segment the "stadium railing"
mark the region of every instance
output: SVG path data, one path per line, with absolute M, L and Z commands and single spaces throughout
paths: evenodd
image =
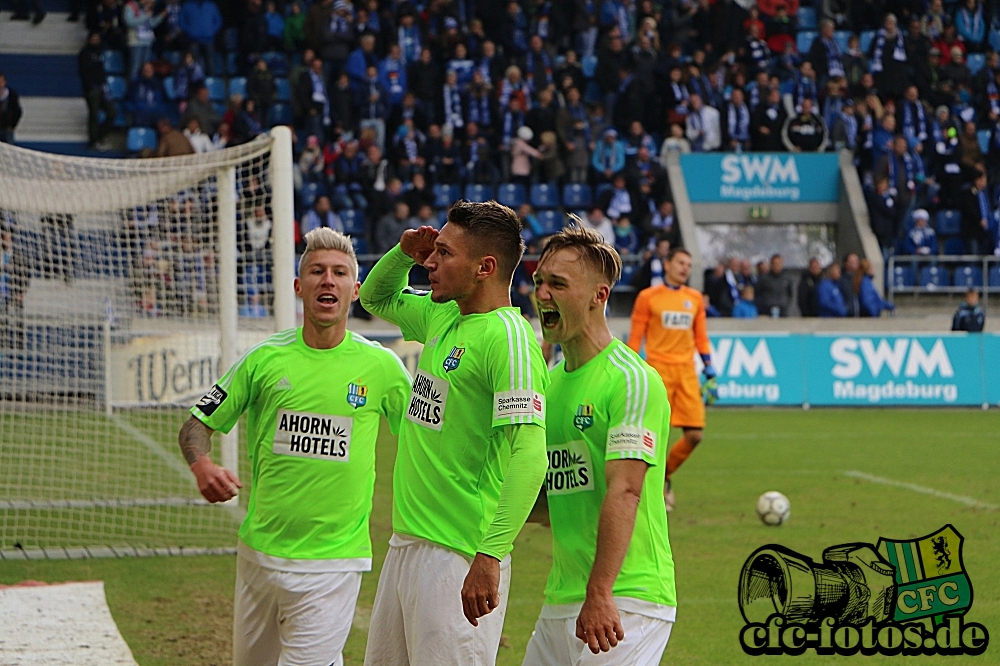
M 1000 294 L 1000 256 L 978 255 L 895 255 L 890 257 L 887 267 L 887 299 L 892 303 L 897 294 L 912 294 L 916 297 L 921 294 L 962 294 L 972 287 L 982 292 L 984 308 L 988 303 L 989 293 Z

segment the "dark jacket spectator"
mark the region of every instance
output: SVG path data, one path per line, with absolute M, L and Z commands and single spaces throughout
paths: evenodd
M 878 240 L 880 247 L 885 251 L 893 246 L 905 209 L 898 204 L 898 199 L 889 190 L 888 180 L 880 176 L 875 182 L 875 189 L 867 191 L 866 196 L 868 207 L 871 228 Z
M 247 81 L 247 96 L 254 101 L 262 117 L 266 119 L 269 111 L 277 96 L 277 90 L 273 74 L 269 69 L 266 61 L 260 58 L 255 65 Z
M 172 157 L 193 154 L 195 152 L 188 138 L 181 132 L 174 128 L 171 122 L 165 119 L 161 119 L 158 123 L 157 127 L 159 135 L 159 141 L 156 153 L 156 157 Z
M 382 216 L 376 224 L 376 232 L 373 236 L 373 251 L 380 254 L 388 251 L 397 244 L 404 231 L 417 228 L 416 220 L 410 215 L 410 208 L 405 202 L 400 201 L 395 204 L 395 210 Z
M 113 125 L 116 113 L 115 105 L 105 94 L 106 79 L 100 33 L 92 32 L 88 38 L 88 42 L 78 54 L 78 71 L 81 82 L 81 86 L 88 109 L 88 141 L 91 148 L 97 148 Z M 103 122 L 99 119 L 101 111 L 105 116 Z
M 126 98 L 125 108 L 132 114 L 132 121 L 134 125 L 146 127 L 155 127 L 158 120 L 166 114 L 166 94 L 162 83 L 159 78 L 155 76 L 152 63 L 145 63 L 142 67 L 138 78 L 130 84 Z
M 102 43 L 105 48 L 123 50 L 126 46 L 126 35 L 127 31 L 121 13 L 121 3 L 117 0 L 102 0 L 98 3 L 94 4 L 88 12 L 86 22 L 88 31 L 100 33 Z
M 783 260 L 780 254 L 775 254 L 771 259 L 770 270 L 759 275 L 756 288 L 756 303 L 758 310 L 766 316 L 771 316 L 773 308 L 778 308 L 780 316 L 788 316 L 788 309 L 792 300 L 792 281 L 783 270 Z
M 197 85 L 187 106 L 181 123 L 186 126 L 189 118 L 193 117 L 198 119 L 200 127 L 206 134 L 214 135 L 223 118 L 209 98 L 209 90 L 203 85 Z
M 7 85 L 6 77 L 0 72 L 0 142 L 13 143 L 14 137 L 14 131 L 20 120 L 23 112 L 18 93 Z
M 951 331 L 982 332 L 985 321 L 985 315 L 979 304 L 979 295 L 977 291 L 973 290 L 969 290 L 966 295 L 966 299 L 954 314 Z
M 782 132 L 786 119 L 786 114 L 783 106 L 780 101 L 780 94 L 776 89 L 768 92 L 765 101 L 758 105 L 752 114 L 751 125 L 751 141 L 752 149 L 756 151 L 783 151 Z
M 710 302 L 718 311 L 721 316 L 727 317 L 732 315 L 734 304 L 734 300 L 732 296 L 732 291 L 725 275 L 726 269 L 725 265 L 720 262 L 716 266 L 712 273 L 707 276 L 705 283 L 705 293 L 709 298 Z
M 814 317 L 818 316 L 818 304 L 817 289 L 822 273 L 822 267 L 817 259 L 811 258 L 809 264 L 808 269 L 801 274 L 797 292 L 797 302 L 801 316 L 808 317 Z
M 966 245 L 966 251 L 971 254 L 985 254 L 991 247 L 991 232 L 990 225 L 992 217 L 992 207 L 987 191 L 987 179 L 986 174 L 980 171 L 976 173 L 973 187 L 961 195 L 962 229 L 962 237 Z
M 802 101 L 802 109 L 801 113 L 787 118 L 782 129 L 782 141 L 786 149 L 793 152 L 819 152 L 824 151 L 828 142 L 828 132 L 824 120 L 813 112 L 812 100 L 805 97 Z

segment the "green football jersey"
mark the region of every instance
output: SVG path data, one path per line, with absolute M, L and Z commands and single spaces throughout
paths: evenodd
M 303 342 L 301 329 L 290 329 L 274 335 L 248 350 L 190 412 L 211 429 L 228 433 L 246 410 L 248 451 L 252 473 L 247 515 L 239 531 L 240 540 L 252 549 L 273 557 L 306 560 L 335 559 L 356 560 L 347 570 L 370 570 L 372 555 L 369 530 L 375 475 L 375 449 L 381 415 L 396 432 L 406 404 L 411 379 L 396 354 L 350 331 L 335 349 L 313 349 Z
M 547 605 L 583 603 L 596 552 L 599 516 L 606 493 L 605 461 L 640 458 L 650 465 L 646 474 L 630 546 L 613 588 L 613 594 L 665 606 L 676 606 L 674 572 L 663 497 L 670 409 L 660 375 L 622 342 L 616 339 L 596 356 L 574 372 L 567 372 L 563 362 L 551 370 L 546 435 L 549 464 L 545 485 L 553 537 L 553 563 L 545 591 Z
M 406 289 L 406 277 L 413 262 L 396 247 L 374 266 L 363 288 L 362 300 L 371 312 L 398 325 L 406 339 L 424 343 L 400 432 L 394 477 L 393 526 L 395 532 L 428 540 L 470 557 L 478 552 L 494 518 L 511 450 L 503 426 L 527 424 L 545 428 L 545 396 L 548 374 L 535 334 L 516 308 L 505 307 L 487 313 L 462 315 L 456 302 L 436 304 L 426 295 Z M 375 290 L 392 294 L 386 301 L 373 302 L 365 298 Z M 510 549 L 509 542 L 488 552 L 502 558 Z M 538 450 L 539 477 L 545 461 Z

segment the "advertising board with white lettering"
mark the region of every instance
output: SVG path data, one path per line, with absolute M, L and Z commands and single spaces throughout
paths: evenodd
M 766 203 L 835 202 L 839 200 L 839 157 L 833 153 L 801 154 L 777 153 L 693 153 L 681 155 L 681 164 L 689 198 L 692 203 L 735 203 L 758 202 Z
M 835 335 L 790 334 L 786 335 L 710 335 L 713 362 L 718 374 L 718 405 L 783 405 L 850 406 L 907 405 L 921 406 L 1000 405 L 1000 376 L 988 370 L 1000 361 L 1000 336 L 989 334 L 893 335 L 840 334 Z

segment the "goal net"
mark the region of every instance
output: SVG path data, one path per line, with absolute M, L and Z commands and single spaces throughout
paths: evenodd
M 68 557 L 209 551 L 234 548 L 248 488 L 248 469 L 239 469 L 238 434 L 214 438 L 212 457 L 238 473 L 244 482 L 242 504 L 208 505 L 201 497 L 176 441 L 188 409 L 247 347 L 289 324 L 292 239 L 291 151 L 288 130 L 281 129 L 225 151 L 185 157 L 136 160 L 89 159 L 46 154 L 0 144 L 0 506 L 0 557 Z

